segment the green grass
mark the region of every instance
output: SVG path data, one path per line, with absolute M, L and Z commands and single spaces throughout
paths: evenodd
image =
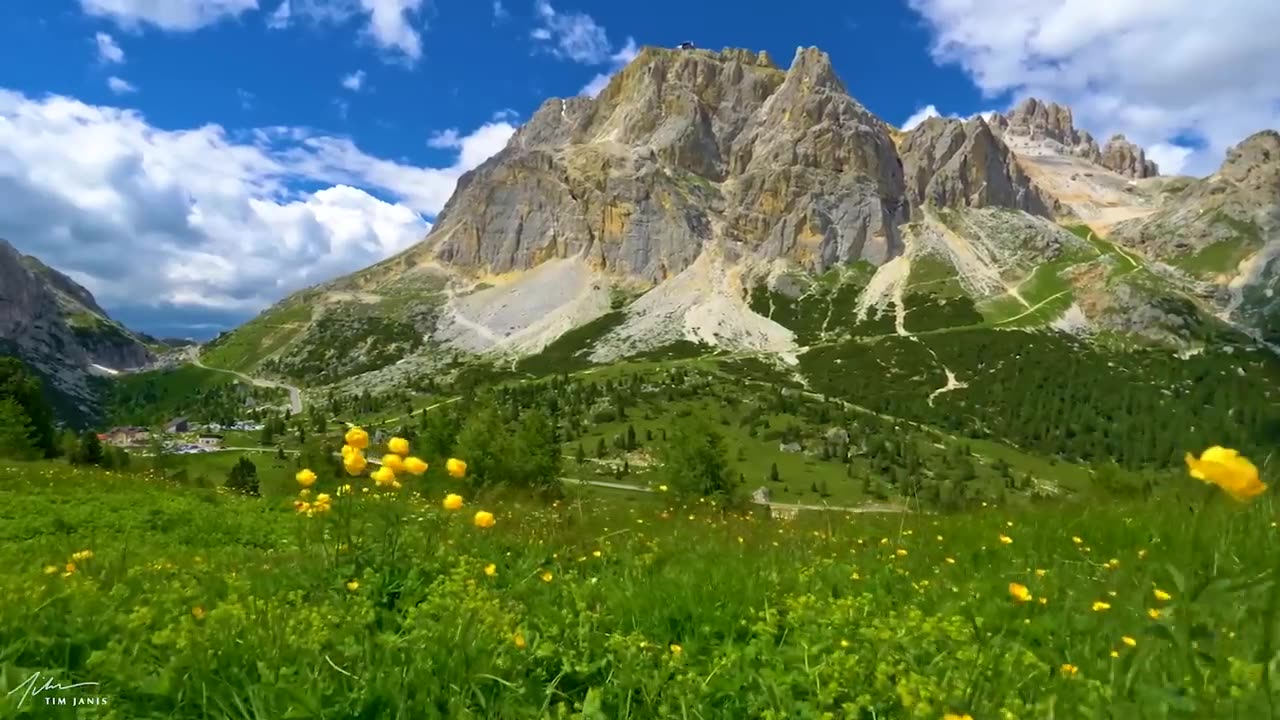
M 282 390 L 251 387 L 229 374 L 189 365 L 170 369 L 121 375 L 111 379 L 108 384 L 107 421 L 115 424 L 156 425 L 178 416 L 188 416 L 192 419 L 207 422 L 244 419 L 246 412 L 245 397 L 257 398 L 260 403 L 282 403 L 287 396 Z
M 254 368 L 260 363 L 289 344 L 310 322 L 313 310 L 307 303 L 298 302 L 291 305 L 270 310 L 259 315 L 230 333 L 223 335 L 206 345 L 202 353 L 202 361 L 207 365 L 229 370 L 246 371 Z
M 49 463 L 0 466 L 0 703 L 7 717 L 46 717 L 49 709 L 12 691 L 37 671 L 59 683 L 96 682 L 58 695 L 107 697 L 94 716 L 126 718 L 617 718 L 940 718 L 947 712 L 976 717 L 1266 718 L 1269 704 L 1261 668 L 1278 657 L 1262 619 L 1277 602 L 1266 580 L 1277 562 L 1274 501 L 1231 507 L 1183 475 L 1170 496 L 1144 503 L 1054 504 L 1027 510 L 982 510 L 958 516 L 803 515 L 790 523 L 716 512 L 694 501 L 583 490 L 554 506 L 488 495 L 462 483 L 417 486 L 374 502 L 370 492 L 335 498 L 332 512 L 310 518 L 291 512 L 287 500 L 250 499 Z M 454 515 L 438 507 L 446 486 L 465 495 L 468 508 Z M 471 527 L 471 511 L 493 510 L 498 524 L 487 531 Z M 1010 583 L 1021 583 L 1035 599 L 1021 605 L 1010 596 Z M 323 476 L 315 490 L 336 493 L 337 481 Z M 64 577 L 72 553 L 93 551 Z
M 594 343 L 624 322 L 627 316 L 621 311 L 612 311 L 597 318 L 560 336 L 537 354 L 521 359 L 516 366 L 519 371 L 536 375 L 543 375 L 575 371 L 587 368 L 593 364 L 587 356 Z
M 1202 275 L 1212 275 L 1232 272 L 1240 263 L 1257 249 L 1257 245 L 1244 236 L 1238 236 L 1217 242 L 1200 249 L 1194 253 L 1171 260 L 1170 264 L 1193 274 Z

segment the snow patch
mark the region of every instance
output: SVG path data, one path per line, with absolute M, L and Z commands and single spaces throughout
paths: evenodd
M 97 364 L 90 363 L 91 370 L 98 372 L 102 374 L 112 376 L 119 375 L 120 371 Z

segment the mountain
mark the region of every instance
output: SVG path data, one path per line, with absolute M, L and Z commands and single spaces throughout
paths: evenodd
M 821 50 L 800 47 L 785 71 L 766 54 L 742 50 L 676 50 L 648 47 L 595 98 L 548 99 L 500 152 L 464 176 L 423 242 L 375 266 L 294 295 L 205 348 L 207 363 L 239 370 L 258 369 L 318 386 L 357 375 L 376 382 L 395 382 L 478 353 L 513 360 L 539 354 L 595 363 L 652 351 L 700 352 L 699 348 L 764 352 L 792 362 L 814 344 L 886 333 L 908 335 L 920 327 L 1043 328 L 1111 344 L 1156 344 L 1187 350 L 1272 327 L 1270 238 L 1274 241 L 1275 174 L 1280 162 L 1266 139 L 1246 141 L 1218 175 L 1204 180 L 1163 176 L 1141 148 L 1117 135 L 1103 145 L 1075 125 L 1070 109 L 1031 98 L 1008 113 L 964 120 L 933 118 L 905 132 L 879 119 L 852 97 Z M 1203 249 L 1225 272 L 1209 277 L 1180 260 Z M 1201 231 L 1187 225 L 1189 205 L 1210 213 Z M 1167 242 L 1169 225 L 1186 226 L 1183 244 Z M 1233 253 L 1218 246 L 1223 228 L 1234 228 Z
M 20 254 L 8 241 L 0 240 L 0 352 L 22 358 L 42 376 L 64 419 L 94 415 L 99 400 L 89 377 L 143 367 L 154 360 L 154 339 L 130 331 L 109 317 L 87 289 L 33 257 Z

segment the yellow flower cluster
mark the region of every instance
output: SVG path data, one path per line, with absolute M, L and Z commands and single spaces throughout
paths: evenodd
M 402 437 L 392 437 L 387 442 L 387 452 L 376 462 L 380 466 L 369 475 L 378 488 L 398 490 L 403 487 L 398 476 L 404 473 L 420 476 L 427 472 L 429 465 L 422 459 L 409 455 L 411 448 L 409 441 Z M 369 434 L 363 428 L 353 426 L 345 434 L 341 452 L 343 467 L 349 476 L 360 477 L 370 463 L 365 454 L 370 444 Z M 296 474 L 295 479 L 301 487 L 300 496 L 294 503 L 295 510 L 308 516 L 330 511 L 330 496 L 322 493 L 312 502 L 307 501 L 311 488 L 317 481 L 317 476 L 311 469 L 303 469 Z M 452 478 L 459 479 L 466 477 L 467 463 L 459 459 L 450 457 L 445 464 L 446 473 Z M 474 517 L 475 527 L 490 528 L 497 524 L 494 514 L 479 510 Z M 465 502 L 461 495 L 450 492 L 442 502 L 444 508 L 451 511 L 460 509 Z M 339 496 L 351 494 L 351 485 L 345 484 L 338 489 Z
M 63 578 L 69 577 L 77 571 L 78 567 L 77 563 L 83 563 L 95 556 L 92 550 L 86 549 L 72 554 L 69 559 L 63 566 L 53 565 L 46 565 L 43 569 L 44 574 L 52 575 L 61 572 Z

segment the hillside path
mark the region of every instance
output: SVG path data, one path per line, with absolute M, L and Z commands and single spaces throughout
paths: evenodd
M 207 366 L 200 361 L 198 345 L 188 349 L 188 357 L 194 365 L 203 369 L 229 374 L 258 387 L 270 387 L 288 390 L 291 412 L 294 416 L 301 414 L 303 409 L 301 390 L 294 386 L 276 381 L 253 377 L 236 371 Z

